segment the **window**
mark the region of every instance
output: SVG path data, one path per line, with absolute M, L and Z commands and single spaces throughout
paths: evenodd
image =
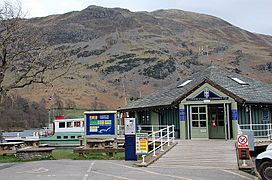
M 74 127 L 80 127 L 80 121 L 75 121 L 74 123 Z
M 65 136 L 62 138 L 67 139 L 68 139 L 68 136 Z
M 138 117 L 139 117 L 138 122 L 139 125 L 150 125 L 151 124 L 150 113 L 149 111 L 142 111 L 144 112 L 139 112 Z
M 188 80 L 184 82 L 178 86 L 177 85 L 178 88 L 183 87 L 192 81 L 193 80 Z
M 79 138 L 81 138 L 81 136 L 76 136 Z
M 75 136 L 71 136 L 71 139 L 75 139 Z
M 59 128 L 65 128 L 65 122 L 59 122 Z
M 57 139 L 61 139 L 61 136 L 57 136 Z
M 238 78 L 230 77 L 231 79 L 241 85 L 249 85 L 249 84 L 243 81 Z
M 206 123 L 207 118 L 206 113 L 206 107 L 193 107 L 191 108 L 192 114 L 191 112 L 192 123 L 192 127 L 207 127 L 207 121 Z
M 67 128 L 72 127 L 72 122 L 67 122 Z

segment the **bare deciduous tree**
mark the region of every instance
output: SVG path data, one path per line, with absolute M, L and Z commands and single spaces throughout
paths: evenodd
M 56 48 L 45 45 L 45 35 L 34 27 L 28 20 L 24 19 L 20 3 L 15 5 L 10 2 L 6 1 L 0 4 L 0 98 L 7 95 L 10 90 L 18 88 L 22 88 L 29 85 L 37 83 L 42 84 L 47 84 L 51 83 L 56 79 L 66 74 L 71 66 L 72 62 L 71 60 L 67 59 L 67 53 L 56 50 Z

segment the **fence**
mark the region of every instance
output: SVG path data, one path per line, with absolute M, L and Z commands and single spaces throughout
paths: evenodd
M 250 130 L 252 131 L 255 138 L 269 138 L 267 139 L 271 140 L 272 132 L 272 125 L 271 123 L 267 123 L 265 124 L 246 124 L 238 125 L 238 130 Z
M 148 137 L 149 141 L 148 146 L 152 146 L 152 150 L 148 151 L 148 153 L 144 155 L 142 155 L 142 164 L 145 164 L 145 157 L 150 154 L 153 153 L 153 156 L 156 156 L 156 150 L 160 149 L 160 151 L 164 151 L 164 145 L 167 144 L 167 146 L 170 146 L 170 142 L 174 143 L 175 136 L 174 125 L 164 127 L 163 129 L 162 126 L 156 126 L 154 125 L 150 127 L 151 129 L 151 131 L 144 131 L 148 133 Z M 153 130 L 156 128 L 160 128 L 159 130 L 155 131 Z M 146 127 L 148 127 L 147 125 Z M 142 130 L 141 132 L 143 132 Z M 158 144 L 160 145 L 157 145 Z
M 160 149 L 160 151 L 164 151 L 164 146 L 166 143 L 169 147 L 171 142 L 174 143 L 175 137 L 175 126 L 173 125 L 137 125 L 137 133 L 148 133 L 148 146 L 153 148 L 150 149 L 147 154 L 143 155 L 142 156 L 142 163 L 145 164 L 145 157 L 150 154 L 153 153 L 153 156 L 156 156 L 156 150 Z M 118 125 L 117 128 L 118 136 L 120 136 L 124 135 L 124 125 Z

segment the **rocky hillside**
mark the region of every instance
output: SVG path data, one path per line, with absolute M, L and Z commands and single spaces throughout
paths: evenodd
M 126 99 L 136 99 L 155 90 L 178 81 L 193 73 L 201 70 L 211 65 L 217 65 L 253 78 L 272 83 L 272 37 L 249 32 L 234 26 L 223 20 L 212 16 L 178 10 L 160 10 L 152 12 L 131 12 L 124 9 L 116 8 L 112 9 L 94 6 L 90 6 L 82 11 L 25 20 L 26 24 L 33 26 L 32 31 L 44 32 L 46 36 L 43 41 L 56 49 L 69 51 L 71 58 L 76 61 L 76 65 L 67 76 L 55 82 L 54 87 L 32 86 L 17 92 L 25 97 L 37 100 L 51 96 L 55 94 L 62 99 L 64 107 L 75 107 L 97 109 L 113 109 L 124 105 Z

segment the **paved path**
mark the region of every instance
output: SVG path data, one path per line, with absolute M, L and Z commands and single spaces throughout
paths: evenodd
M 214 168 L 212 169 L 218 168 L 227 170 L 230 169 L 238 169 L 236 157 L 235 146 L 235 141 L 215 140 L 185 140 L 183 141 L 178 141 L 178 144 L 150 167 L 161 167 L 178 166 L 183 167 L 181 166 L 191 167 L 191 166 L 203 168 Z
M 53 160 L 49 161 L 40 161 L 9 164 L 0 164 L 0 179 L 7 180 L 253 180 L 256 178 L 238 170 L 224 170 L 213 168 L 185 167 L 153 167 L 141 168 L 133 166 L 132 162 L 118 161 L 95 160 L 95 161 L 84 160 L 80 161 L 74 160 Z

